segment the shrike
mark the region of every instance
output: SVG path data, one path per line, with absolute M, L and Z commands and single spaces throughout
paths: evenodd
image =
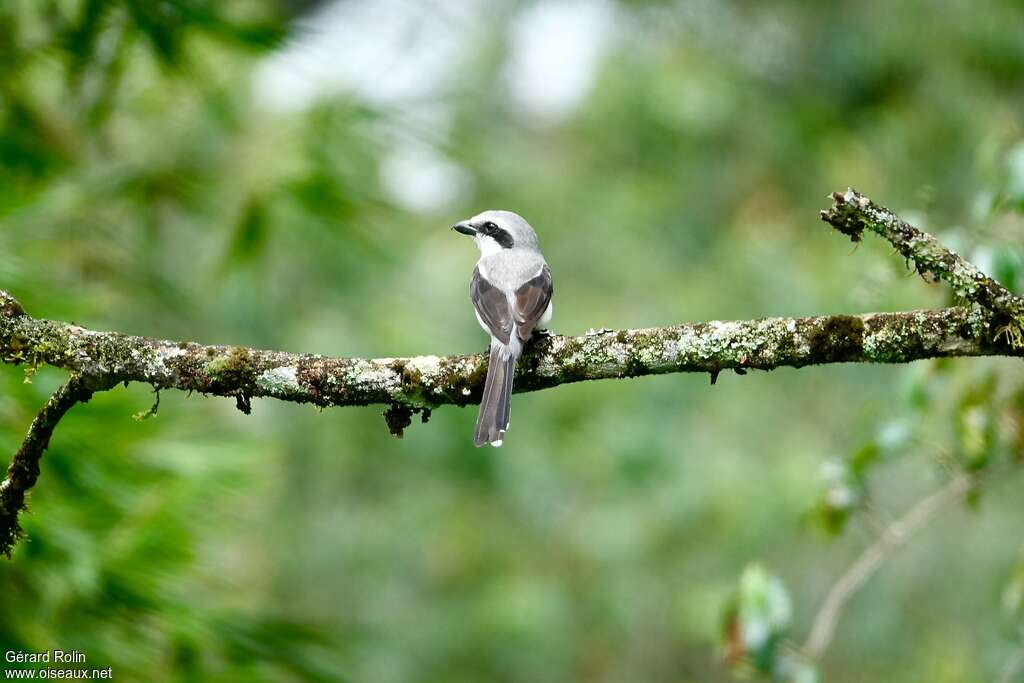
M 474 442 L 477 447 L 489 442 L 494 447 L 501 446 L 510 420 L 510 401 L 516 364 L 525 342 L 529 340 L 535 327 L 544 327 L 551 319 L 553 289 L 551 272 L 540 250 L 536 234 L 527 221 L 517 214 L 509 211 L 489 210 L 454 225 L 452 230 L 474 237 L 481 254 L 474 270 L 470 288 L 470 296 L 479 323 L 491 338 L 488 370 L 474 434 Z

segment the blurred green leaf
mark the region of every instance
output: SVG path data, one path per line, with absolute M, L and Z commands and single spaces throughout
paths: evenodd
M 748 663 L 760 672 L 771 674 L 779 669 L 780 646 L 788 630 L 792 614 L 792 609 L 789 596 L 781 580 L 768 572 L 759 564 L 747 565 L 740 577 L 737 594 L 725 612 L 724 631 L 724 647 L 727 660 L 736 667 Z
M 994 401 L 997 382 L 995 374 L 988 377 L 969 388 L 961 397 L 958 403 L 954 423 L 958 458 L 968 471 L 979 471 L 990 464 L 997 451 L 999 435 L 998 431 L 999 423 Z
M 248 200 L 243 209 L 242 214 L 234 229 L 228 249 L 225 255 L 225 265 L 237 265 L 249 263 L 261 254 L 266 245 L 270 228 L 267 215 L 266 204 L 262 198 L 254 197 Z

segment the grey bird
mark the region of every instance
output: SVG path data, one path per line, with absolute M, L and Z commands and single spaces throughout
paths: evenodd
M 551 272 L 540 250 L 537 236 L 527 221 L 511 211 L 489 210 L 452 226 L 453 230 L 473 237 L 481 253 L 470 284 L 470 298 L 474 306 L 479 324 L 491 337 L 488 370 L 474 434 L 474 444 L 478 447 L 488 443 L 496 447 L 501 446 L 510 421 L 510 399 L 517 360 L 536 326 L 543 329 L 551 319 L 553 289 Z

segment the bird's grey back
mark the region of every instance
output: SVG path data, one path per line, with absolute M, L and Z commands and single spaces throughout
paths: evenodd
M 537 276 L 546 263 L 544 258 L 539 251 L 513 248 L 479 259 L 478 266 L 489 282 L 509 293 L 513 292 L 524 283 Z

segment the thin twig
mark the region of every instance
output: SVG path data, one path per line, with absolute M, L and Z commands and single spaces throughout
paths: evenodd
M 1011 683 L 1018 675 L 1024 667 L 1024 645 L 1016 649 L 1010 656 L 1007 661 L 996 683 Z
M 915 532 L 925 525 L 951 502 L 960 498 L 971 488 L 973 477 L 962 474 L 953 479 L 944 486 L 921 500 L 900 518 L 888 525 L 876 541 L 865 550 L 832 587 L 814 618 L 808 639 L 802 649 L 805 656 L 812 661 L 817 661 L 824 655 L 832 641 L 837 623 L 847 603 L 887 559 L 907 542 Z
M 84 381 L 81 377 L 73 376 L 68 382 L 56 390 L 33 421 L 24 440 L 12 459 L 5 477 L 0 483 L 0 554 L 10 557 L 11 549 L 23 533 L 18 521 L 18 515 L 25 507 L 25 496 L 36 482 L 40 473 L 39 462 L 48 446 L 53 430 L 67 411 L 77 403 L 89 401 L 96 387 Z

